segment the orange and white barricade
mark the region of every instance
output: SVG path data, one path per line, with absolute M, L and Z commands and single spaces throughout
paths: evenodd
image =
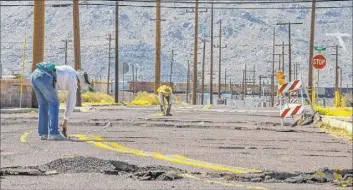
M 283 125 L 283 120 L 284 118 L 293 117 L 293 116 L 302 114 L 304 110 L 304 104 L 303 89 L 304 91 L 303 85 L 301 80 L 294 80 L 294 81 L 286 83 L 279 85 L 279 90 L 277 91 L 279 99 L 280 116 L 282 127 Z M 301 102 L 299 103 L 298 99 L 294 99 L 290 100 L 285 94 L 289 94 L 291 95 L 298 94 L 298 90 L 300 92 L 301 96 Z

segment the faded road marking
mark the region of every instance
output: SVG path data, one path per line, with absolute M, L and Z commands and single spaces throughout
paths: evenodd
M 216 170 L 219 171 L 225 171 L 240 174 L 255 172 L 263 172 L 255 169 L 240 167 L 230 166 L 219 164 L 202 161 L 189 158 L 178 154 L 172 155 L 164 155 L 160 153 L 156 152 L 146 152 L 141 150 L 130 148 L 115 142 L 111 142 L 106 140 L 102 137 L 95 135 L 89 135 L 77 134 L 75 136 L 82 140 L 101 148 L 121 153 L 133 154 L 139 156 L 145 156 L 152 157 L 158 159 L 190 166 L 203 168 Z
M 236 187 L 241 187 L 249 189 L 265 190 L 269 190 L 269 189 L 264 187 L 258 186 L 251 186 L 239 184 L 232 183 L 228 182 L 224 182 L 216 180 L 205 179 L 201 178 L 188 174 L 180 174 L 180 176 L 187 178 L 193 179 L 209 183 L 218 184 L 225 186 Z
M 230 169 L 234 170 L 243 171 L 253 172 L 257 173 L 261 173 L 262 172 L 261 170 L 251 169 L 253 168 L 239 167 L 230 166 L 219 164 L 207 162 L 202 161 L 189 158 L 182 155 L 177 154 L 173 154 L 172 156 L 177 158 L 193 162 L 205 164 L 214 166 L 218 168 Z
M 210 104 L 205 105 L 202 109 L 208 109 L 213 106 Z
M 147 116 L 152 117 L 163 116 L 163 114 L 159 112 L 157 113 L 155 113 Z
M 31 131 L 25 132 L 20 136 L 20 140 L 22 143 L 26 143 L 29 144 L 28 140 L 27 142 L 27 138 L 31 133 L 35 132 L 32 130 Z

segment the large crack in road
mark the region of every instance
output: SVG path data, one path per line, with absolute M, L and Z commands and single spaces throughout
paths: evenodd
M 161 166 L 157 166 L 139 167 L 135 165 L 124 162 L 112 160 L 105 160 L 93 157 L 89 157 L 77 156 L 79 157 L 67 158 L 63 158 L 57 159 L 46 164 L 37 166 L 23 166 L 7 167 L 1 168 L 0 172 L 0 176 L 18 175 L 41 176 L 45 176 L 54 175 L 62 173 L 101 173 L 111 175 L 124 175 L 130 178 L 141 180 L 173 180 L 182 178 L 179 174 L 187 172 L 176 168 Z
M 177 168 L 164 166 L 155 166 L 139 167 L 135 165 L 124 162 L 113 160 L 105 160 L 93 157 L 89 157 L 77 156 L 79 157 L 57 159 L 46 164 L 37 166 L 23 166 L 7 167 L 1 168 L 0 173 L 1 177 L 12 175 L 48 176 L 64 173 L 101 173 L 109 175 L 117 175 L 139 180 L 158 180 L 169 181 L 182 179 L 184 174 L 189 172 Z M 345 187 L 353 187 L 353 169 L 331 169 L 325 168 L 320 170 L 312 172 L 296 172 L 292 173 L 286 172 L 266 171 L 259 173 L 236 174 L 232 173 L 223 173 L 219 172 L 211 173 L 205 173 L 193 172 L 188 174 L 213 179 L 219 179 L 227 181 L 232 181 L 251 182 L 255 183 L 259 182 L 264 183 L 303 183 L 314 184 L 331 183 L 338 186 Z

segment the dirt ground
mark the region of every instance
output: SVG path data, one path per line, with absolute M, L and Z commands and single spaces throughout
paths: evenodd
M 343 139 L 326 134 L 316 126 L 290 127 L 291 120 L 287 120 L 287 126 L 281 126 L 277 111 L 272 109 L 234 110 L 226 107 L 174 106 L 172 117 L 164 117 L 159 114 L 157 107 L 138 107 L 109 106 L 105 107 L 94 107 L 87 112 L 75 112 L 69 122 L 69 139 L 65 141 L 40 140 L 37 133 L 38 113 L 1 114 L 1 189 L 8 189 L 328 189 L 351 188 L 353 178 L 352 161 L 352 144 Z

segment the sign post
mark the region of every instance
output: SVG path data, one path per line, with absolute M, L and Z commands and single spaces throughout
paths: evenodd
M 318 80 L 319 74 L 319 70 L 324 68 L 326 65 L 326 60 L 325 56 L 324 56 L 320 54 L 318 54 L 314 56 L 312 62 L 313 68 L 314 66 L 317 70 L 317 75 L 318 76 L 314 77 L 316 81 L 316 88 L 318 88 L 319 78 Z M 315 87 L 313 87 L 312 94 L 312 103 L 314 104 L 316 103 L 315 98 L 316 100 L 316 94 Z M 321 51 L 323 51 L 327 48 L 321 48 L 315 47 L 315 50 L 319 51 L 321 53 Z M 314 83 L 315 85 L 315 82 Z

